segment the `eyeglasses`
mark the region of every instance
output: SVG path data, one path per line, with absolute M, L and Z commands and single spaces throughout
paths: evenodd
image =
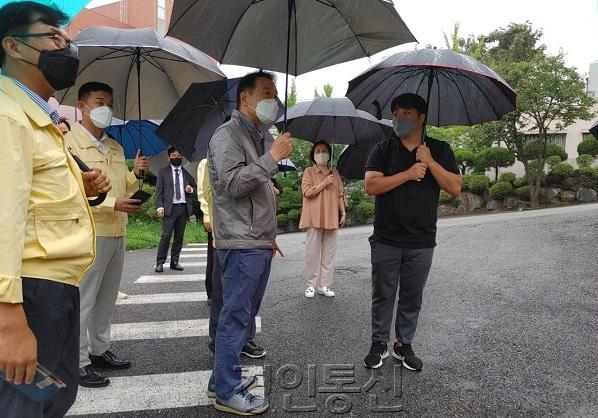
M 58 48 L 62 49 L 75 46 L 71 41 L 65 38 L 64 36 L 57 32 L 45 32 L 41 33 L 29 33 L 21 34 L 9 35 L 10 37 L 19 38 L 48 38 L 53 40 L 55 44 Z

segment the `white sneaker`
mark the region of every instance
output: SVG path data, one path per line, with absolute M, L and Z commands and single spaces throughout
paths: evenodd
M 322 295 L 326 296 L 327 297 L 334 297 L 335 295 L 335 294 L 331 289 L 327 287 L 322 287 L 324 288 L 318 288 L 317 292 Z
M 305 293 L 305 297 L 309 298 L 313 298 L 315 294 L 315 290 L 314 287 L 310 286 L 306 289 Z
M 118 291 L 117 298 L 118 299 L 127 299 L 128 297 L 128 295 L 127 294 L 120 291 Z

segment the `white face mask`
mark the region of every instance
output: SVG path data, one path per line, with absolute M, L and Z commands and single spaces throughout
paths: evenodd
M 258 102 L 256 108 L 254 109 L 259 120 L 264 124 L 270 124 L 276 121 L 279 109 L 276 99 L 263 99 Z
M 316 153 L 318 154 L 314 154 L 314 159 L 317 164 L 327 164 L 329 160 L 329 154 L 327 153 Z
M 91 109 L 89 114 L 93 124 L 97 127 L 101 129 L 106 128 L 111 125 L 113 114 L 113 112 L 111 108 L 107 106 L 102 106 Z

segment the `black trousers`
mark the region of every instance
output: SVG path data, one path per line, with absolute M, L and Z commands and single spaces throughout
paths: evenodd
M 176 204 L 178 205 L 173 205 L 172 212 L 168 217 L 164 217 L 162 221 L 162 235 L 158 246 L 157 259 L 157 264 L 164 264 L 166 260 L 171 238 L 174 231 L 174 238 L 171 250 L 171 259 L 170 263 L 174 264 L 178 263 L 183 243 L 184 235 L 187 222 L 187 209 L 185 204 Z
M 0 416 L 7 418 L 62 418 L 67 412 L 75 401 L 78 389 L 79 343 L 79 292 L 78 287 L 40 279 L 23 278 L 23 308 L 30 328 L 37 339 L 38 363 L 51 371 L 64 382 L 67 386 L 41 402 L 34 402 L 3 380 L 0 380 Z
M 205 285 L 207 296 L 210 300 L 212 296 L 212 289 L 213 287 L 212 282 L 212 278 L 214 266 L 214 254 L 213 239 L 213 235 L 210 231 L 207 234 L 208 241 L 207 252 L 207 259 L 205 277 Z

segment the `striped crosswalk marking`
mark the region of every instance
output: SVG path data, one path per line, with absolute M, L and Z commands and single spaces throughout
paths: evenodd
M 184 248 L 181 250 L 183 253 L 192 252 L 200 253 L 207 252 L 207 247 L 196 247 L 192 248 Z
M 206 394 L 207 384 L 211 374 L 210 370 L 188 372 L 118 377 L 110 377 L 111 384 L 104 388 L 79 388 L 77 400 L 67 415 L 108 414 L 114 414 L 132 411 L 157 410 L 175 408 L 205 406 L 211 403 Z M 258 366 L 244 368 L 244 374 L 252 374 L 260 376 L 261 384 L 251 391 L 263 397 L 263 368 Z
M 205 274 L 184 274 L 180 275 L 144 275 L 139 277 L 134 283 L 140 284 L 157 283 L 167 283 L 190 282 L 194 282 L 205 281 Z
M 116 305 L 130 305 L 147 304 L 166 303 L 189 302 L 196 302 L 207 301 L 207 294 L 204 292 L 185 292 L 183 293 L 166 293 L 156 294 L 134 295 L 129 295 L 127 299 L 118 299 Z
M 197 259 L 201 258 L 205 259 L 207 256 L 207 254 L 180 254 L 179 257 L 179 259 L 184 259 L 197 258 Z M 170 260 L 170 257 L 167 257 L 167 260 Z
M 151 322 L 131 323 L 113 324 L 111 328 L 111 337 L 112 341 L 138 340 L 175 338 L 196 337 L 205 337 L 209 336 L 209 319 L 195 319 L 191 320 L 167 321 Z M 261 318 L 256 316 L 256 332 L 261 333 Z

